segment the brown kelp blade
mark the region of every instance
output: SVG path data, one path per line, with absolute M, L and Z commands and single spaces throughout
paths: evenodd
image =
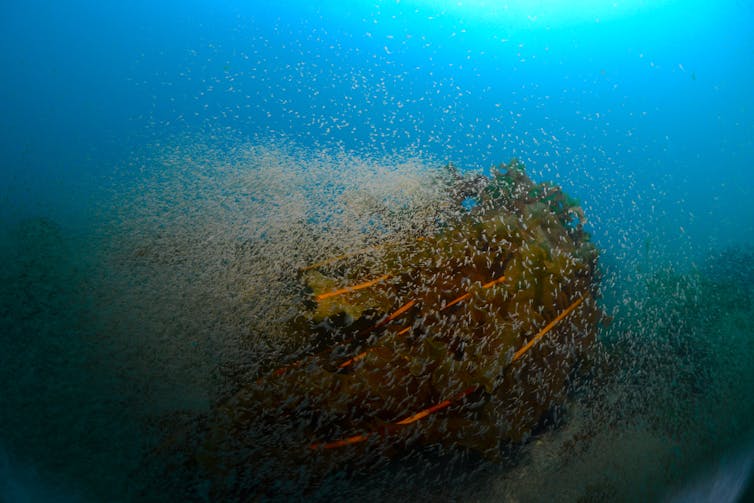
M 456 395 L 431 406 L 394 423 L 393 427 L 405 426 L 416 422 L 434 413 L 444 409 L 467 396 L 478 389 L 478 386 L 471 386 Z M 511 361 L 511 365 L 525 354 L 562 320 L 581 304 L 584 299 L 581 297 L 576 300 L 549 323 L 528 342 L 515 353 Z M 330 449 L 344 447 L 358 443 L 364 442 L 378 432 L 369 432 L 329 442 L 317 443 L 310 444 L 310 449 L 320 449 L 318 448 Z

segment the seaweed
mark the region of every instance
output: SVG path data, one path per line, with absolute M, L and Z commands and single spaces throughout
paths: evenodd
M 380 260 L 363 261 L 360 253 L 350 253 L 301 268 L 298 279 L 309 294 L 288 329 L 292 339 L 302 341 L 303 352 L 241 385 L 234 395 L 218 403 L 197 428 L 193 462 L 210 484 L 213 498 L 286 493 L 293 487 L 311 487 L 336 469 L 365 467 L 380 459 L 392 459 L 416 449 L 439 445 L 448 450 L 469 450 L 494 459 L 505 444 L 524 441 L 567 396 L 572 377 L 592 350 L 603 314 L 596 301 L 598 251 L 583 228 L 583 213 L 576 202 L 551 183 L 534 184 L 518 160 L 491 170 L 491 175 L 461 175 L 451 164 L 434 180 L 449 200 L 437 231 L 426 235 L 403 235 L 380 245 Z M 477 204 L 463 206 L 469 197 Z

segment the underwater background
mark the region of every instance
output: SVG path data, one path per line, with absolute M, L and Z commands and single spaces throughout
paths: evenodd
M 174 485 L 155 484 L 155 473 L 172 461 L 160 455 L 166 431 L 202 415 L 238 380 L 239 369 L 250 375 L 285 349 L 266 331 L 294 310 L 279 271 L 304 265 L 298 251 L 352 241 L 369 199 L 424 198 L 427 173 L 450 163 L 465 173 L 517 159 L 535 181 L 551 181 L 579 201 L 600 254 L 602 305 L 613 321 L 599 333 L 611 361 L 611 374 L 574 398 L 561 425 L 541 432 L 502 462 L 485 460 L 437 473 L 412 464 L 325 483 L 305 496 L 313 499 L 398 498 L 482 501 L 753 501 L 754 418 L 754 4 L 744 1 L 450 1 L 112 2 L 4 2 L 0 28 L 0 501 L 182 501 Z M 303 220 L 319 224 L 321 239 L 304 242 L 295 225 Z M 344 206 L 333 202 L 344 194 L 357 194 Z M 196 499 L 211 497 L 195 487 Z

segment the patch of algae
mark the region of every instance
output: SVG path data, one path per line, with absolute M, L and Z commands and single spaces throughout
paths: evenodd
M 305 268 L 298 277 L 309 295 L 288 327 L 292 337 L 313 350 L 254 379 L 215 407 L 200 428 L 194 460 L 200 472 L 206 475 L 214 498 L 286 493 L 279 480 L 286 480 L 293 487 L 307 487 L 339 467 L 359 465 L 428 445 L 441 445 L 448 449 L 469 449 L 494 458 L 505 443 L 522 441 L 565 399 L 574 373 L 589 359 L 602 313 L 596 304 L 598 251 L 583 228 L 584 213 L 557 185 L 532 183 L 518 161 L 492 169 L 492 175 L 461 175 L 451 167 L 435 180 L 448 203 L 436 231 L 415 235 L 404 233 L 378 245 L 378 259 L 363 260 L 358 252 Z M 473 199 L 470 210 L 463 203 Z

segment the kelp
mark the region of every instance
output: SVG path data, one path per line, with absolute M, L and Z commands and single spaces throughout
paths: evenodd
M 292 487 L 308 486 L 337 467 L 359 467 L 425 446 L 440 445 L 445 449 L 469 449 L 494 459 L 504 443 L 523 441 L 567 395 L 572 375 L 589 356 L 602 313 L 596 303 L 598 251 L 583 228 L 584 215 L 578 204 L 555 185 L 532 182 L 519 162 L 494 168 L 490 175 L 464 176 L 450 166 L 437 181 L 450 204 L 436 232 L 425 235 L 397 235 L 380 245 L 380 260 L 365 260 L 359 251 L 301 267 L 297 277 L 306 294 L 298 315 L 288 325 L 292 340 L 301 340 L 309 352 L 274 367 L 243 385 L 229 398 L 217 404 L 202 424 L 194 461 L 210 482 L 214 497 L 284 493 Z

